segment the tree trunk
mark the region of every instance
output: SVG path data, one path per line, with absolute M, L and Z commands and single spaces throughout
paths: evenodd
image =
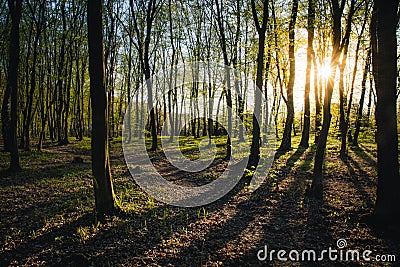
M 288 151 L 291 147 L 291 136 L 294 118 L 294 110 L 293 91 L 295 79 L 295 26 L 297 17 L 298 9 L 298 0 L 293 0 L 293 4 L 291 13 L 291 17 L 289 25 L 289 72 L 290 70 L 289 76 L 289 80 L 287 90 L 287 97 L 286 101 L 287 109 L 287 114 L 283 136 L 281 144 L 279 148 L 280 151 Z
M 62 2 L 61 7 L 62 25 L 62 36 L 60 52 L 58 65 L 57 84 L 57 88 L 56 92 L 58 97 L 56 111 L 56 119 L 57 137 L 57 141 L 59 145 L 63 145 L 63 129 L 62 131 L 64 112 L 63 114 L 64 106 L 64 88 L 65 84 L 64 80 L 66 79 L 66 61 L 65 57 L 66 51 L 67 25 L 66 18 L 66 2 Z
M 2 134 L 4 146 L 4 151 L 9 152 L 11 151 L 10 138 L 10 102 L 11 88 L 10 86 L 6 86 L 4 93 L 2 105 L 1 115 L 2 125 Z
M 338 0 L 332 0 L 333 26 L 333 48 L 331 62 L 331 72 L 325 91 L 323 111 L 323 123 L 321 131 L 318 139 L 317 148 L 314 160 L 314 166 L 312 178 L 311 192 L 314 196 L 318 198 L 322 198 L 323 189 L 322 178 L 323 161 L 324 161 L 326 145 L 331 121 L 331 101 L 334 87 L 336 72 L 340 55 L 341 29 L 341 20 L 344 6 L 339 6 Z
M 342 53 L 341 62 L 339 66 L 340 73 L 339 88 L 339 100 L 340 124 L 341 142 L 340 157 L 342 160 L 346 160 L 347 154 L 347 132 L 346 113 L 345 113 L 347 101 L 344 96 L 344 73 L 347 63 L 348 49 L 350 41 L 351 27 L 352 23 L 352 19 L 355 9 L 355 1 L 353 0 L 351 3 L 350 10 L 348 15 L 347 24 L 345 35 L 342 42 L 341 49 Z
M 253 17 L 255 23 L 259 38 L 258 42 L 257 65 L 256 79 L 255 100 L 253 116 L 253 132 L 252 141 L 249 160 L 248 165 L 249 168 L 253 167 L 257 167 L 260 156 L 260 125 L 258 119 L 260 117 L 261 107 L 261 95 L 263 83 L 264 59 L 265 44 L 266 32 L 269 15 L 269 8 L 268 10 L 269 0 L 263 0 L 263 15 L 262 24 L 260 25 L 258 17 L 254 0 L 251 0 L 251 5 Z
M 318 70 L 315 52 L 313 56 L 314 74 L 314 90 L 315 110 L 315 143 L 319 142 L 318 141 L 321 126 L 321 112 L 322 110 L 321 105 L 322 85 L 322 84 L 318 78 Z
M 138 24 L 138 19 L 135 14 L 134 9 L 134 1 L 130 0 L 131 13 L 134 19 L 133 20 L 136 33 L 138 41 L 138 45 L 139 59 L 142 66 L 143 73 L 146 81 L 147 93 L 148 108 L 150 112 L 150 128 L 152 140 L 150 151 L 154 151 L 158 148 L 157 135 L 156 121 L 155 114 L 155 106 L 153 109 L 153 89 L 152 84 L 150 80 L 151 74 L 149 59 L 150 51 L 150 45 L 153 22 L 157 8 L 157 2 L 153 0 L 148 1 L 146 12 L 146 18 L 145 25 L 146 29 L 144 34 L 140 32 Z M 144 36 L 144 40 L 142 40 L 143 34 Z
M 376 31 L 372 32 L 375 37 L 377 42 L 372 48 L 377 50 L 372 53 L 376 87 L 377 99 L 377 104 L 375 113 L 377 128 L 377 150 L 378 179 L 377 198 L 375 206 L 375 214 L 380 221 L 397 225 L 400 225 L 400 208 L 399 204 L 400 200 L 400 195 L 398 192 L 400 185 L 398 151 L 398 141 L 396 111 L 396 90 L 397 68 L 397 49 L 396 28 L 398 21 L 398 0 L 390 1 L 375 1 L 374 11 L 376 12 Z
M 311 82 L 311 74 L 313 51 L 314 30 L 315 14 L 315 5 L 314 0 L 309 0 L 308 3 L 308 39 L 307 60 L 306 79 L 305 83 L 304 106 L 304 123 L 301 141 L 300 146 L 304 148 L 309 148 L 310 123 L 310 98 L 309 98 Z
M 107 102 L 105 83 L 103 44 L 102 9 L 102 0 L 88 0 L 87 12 L 88 30 L 89 59 L 90 90 L 92 113 L 93 111 L 92 122 L 92 169 L 94 177 L 95 204 L 96 206 L 96 219 L 103 220 L 105 215 L 115 213 L 116 206 L 110 169 L 110 163 L 108 151 Z
M 369 11 L 370 7 L 368 2 L 366 2 L 365 14 L 364 21 L 362 26 L 361 31 L 358 37 L 355 53 L 354 67 L 353 72 L 351 83 L 350 92 L 348 99 L 346 114 L 344 127 L 344 131 L 345 131 L 348 137 L 349 142 L 352 142 L 352 134 L 350 130 L 349 132 L 350 117 L 352 105 L 353 104 L 354 86 L 357 74 L 358 61 L 359 57 L 359 52 L 363 35 L 366 25 L 368 18 Z
M 9 171 L 17 171 L 21 169 L 19 161 L 19 156 L 17 140 L 18 101 L 18 72 L 20 52 L 20 29 L 19 27 L 21 18 L 22 8 L 22 0 L 9 0 L 8 3 L 12 19 L 9 52 L 9 59 L 8 78 L 7 87 L 9 87 L 11 104 L 10 113 L 9 143 L 10 147 L 10 162 Z
M 361 88 L 361 94 L 358 109 L 357 116 L 355 124 L 355 130 L 353 138 L 353 143 L 351 143 L 355 146 L 358 146 L 358 138 L 361 126 L 361 124 L 363 112 L 364 103 L 366 91 L 366 84 L 368 76 L 370 66 L 371 54 L 370 50 L 368 50 L 367 55 L 367 59 L 366 59 Z
M 224 61 L 225 69 L 225 81 L 227 86 L 226 91 L 226 100 L 228 108 L 227 131 L 228 136 L 226 146 L 227 144 L 227 150 L 225 159 L 230 159 L 231 155 L 231 146 L 232 124 L 232 107 L 231 84 L 231 71 L 229 66 L 230 64 L 228 57 L 227 47 L 227 43 L 225 34 L 225 30 L 223 18 L 222 3 L 220 5 L 219 0 L 216 0 L 217 16 L 217 21 L 220 37 L 220 43 Z

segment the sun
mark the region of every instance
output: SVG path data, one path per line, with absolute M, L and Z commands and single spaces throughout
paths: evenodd
M 320 67 L 319 72 L 322 77 L 326 79 L 330 77 L 331 73 L 331 68 L 328 64 L 324 64 Z
M 324 64 L 319 68 L 319 72 L 321 76 L 325 79 L 328 79 L 330 77 L 331 73 L 331 68 L 329 64 Z

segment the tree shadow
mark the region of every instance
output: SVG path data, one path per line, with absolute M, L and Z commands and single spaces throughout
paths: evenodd
M 286 189 L 283 197 L 281 191 L 277 191 L 273 184 L 273 179 L 270 179 L 265 183 L 250 196 L 237 204 L 236 208 L 231 212 L 235 213 L 227 220 L 222 223 L 208 229 L 204 237 L 191 240 L 190 244 L 176 255 L 174 259 L 185 259 L 179 261 L 180 264 L 187 265 L 204 265 L 210 258 L 215 260 L 222 261 L 224 265 L 231 266 L 268 266 L 273 263 L 264 262 L 257 259 L 257 251 L 265 245 L 268 240 L 279 241 L 280 245 L 286 244 L 290 233 L 289 229 L 282 230 L 279 226 L 290 225 L 295 227 L 291 221 L 292 217 L 291 211 L 294 206 L 297 206 L 304 195 L 305 185 L 304 187 L 305 177 L 295 178 L 293 176 Z M 304 153 L 306 149 L 297 149 L 287 160 L 280 170 L 282 173 L 278 183 L 284 184 L 288 174 L 294 169 L 291 169 Z M 228 245 L 234 247 L 236 242 L 242 242 L 242 239 L 249 241 L 247 235 L 253 235 L 250 237 L 260 241 L 257 244 L 248 244 L 245 251 L 236 251 L 237 255 L 226 255 L 224 251 Z M 282 155 L 277 156 L 278 160 Z M 253 232 L 253 228 L 258 230 Z M 262 237 L 265 241 L 261 241 Z
M 50 230 L 36 237 L 29 238 L 20 242 L 11 249 L 0 252 L 0 262 L 2 266 L 7 265 L 12 262 L 17 262 L 23 264 L 36 257 L 47 260 L 47 264 L 67 266 L 70 265 L 78 266 L 73 262 L 78 254 L 91 255 L 87 258 L 91 264 L 98 265 L 123 263 L 127 258 L 132 256 L 140 258 L 149 249 L 159 243 L 164 239 L 171 235 L 174 231 L 179 231 L 179 227 L 185 226 L 197 220 L 195 210 L 189 211 L 189 216 L 180 218 L 178 214 L 174 215 L 169 215 L 165 218 L 159 218 L 170 208 L 166 206 L 160 206 L 143 213 L 123 213 L 116 217 L 109 218 L 107 222 L 103 225 L 98 226 L 100 230 L 95 230 L 97 226 L 93 224 L 94 220 L 94 216 L 93 212 L 87 212 L 67 223 L 63 222 L 61 227 L 54 227 Z M 79 235 L 88 235 L 83 241 L 79 239 Z M 77 229 L 84 229 L 78 234 Z M 173 228 L 169 227 L 173 224 Z M 146 239 L 146 243 L 142 242 Z
M 90 163 L 81 163 L 77 164 L 69 162 L 70 163 L 44 163 L 44 166 L 39 166 L 24 168 L 20 172 L 16 173 L 11 173 L 7 170 L 0 170 L 0 187 L 4 188 L 14 186 L 20 186 L 28 184 L 32 184 L 41 181 L 45 179 L 57 179 L 70 176 L 71 174 L 83 172 L 90 171 L 91 167 Z
M 37 237 L 22 241 L 22 242 L 14 246 L 14 248 L 9 250 L 3 251 L 0 255 L 0 264 L 4 266 L 8 265 L 12 262 L 20 262 L 24 260 L 29 261 L 29 258 L 33 258 L 37 255 L 42 251 L 50 248 L 52 250 L 61 244 L 57 241 L 57 237 L 73 236 L 78 226 L 89 225 L 92 220 L 93 222 L 93 214 L 87 213 L 79 217 L 68 223 L 64 223 L 62 226 L 47 232 Z
M 8 252 L 4 250 L 4 245 L 8 243 L 7 247 L 14 247 L 15 251 L 19 251 L 19 245 L 14 244 L 24 244 L 26 239 L 32 239 L 31 236 L 44 235 L 61 225 L 63 225 L 75 216 L 79 217 L 87 208 L 93 206 L 90 199 L 93 199 L 92 190 L 88 190 L 84 187 L 79 190 L 69 190 L 61 191 L 66 188 L 53 189 L 56 185 L 51 190 L 44 187 L 42 191 L 31 188 L 26 194 L 13 193 L 11 196 L 17 199 L 3 199 L 3 204 L 8 202 L 7 207 L 2 205 L 2 216 L 0 222 L 1 243 L 3 247 L 1 255 Z M 30 199 L 30 191 L 35 191 L 37 195 L 34 199 Z M 10 239 L 12 243 L 6 241 Z
M 103 226 L 98 231 L 90 230 L 97 227 L 93 225 L 94 217 L 92 211 L 77 215 L 74 209 L 75 203 L 71 203 L 71 199 L 90 196 L 93 200 L 92 189 L 90 193 L 86 191 L 76 191 L 73 196 L 68 195 L 68 191 L 63 193 L 55 192 L 54 199 L 46 197 L 43 201 L 37 201 L 31 206 L 18 208 L 11 213 L 5 214 L 3 218 L 14 218 L 24 224 L 20 243 L 7 250 L 3 250 L 0 255 L 0 263 L 6 265 L 13 261 L 23 264 L 33 259 L 44 259 L 53 265 L 73 265 L 77 257 L 83 253 L 87 256 L 90 263 L 95 265 L 114 264 L 126 264 L 128 260 L 133 260 L 139 265 L 145 265 L 142 261 L 146 260 L 146 252 L 175 233 L 187 229 L 188 225 L 199 220 L 197 208 L 180 209 L 163 205 L 144 212 L 134 212 L 122 213 Z M 78 216 L 66 224 L 63 218 L 60 226 L 44 230 L 38 237 L 31 237 L 30 233 L 46 227 L 42 216 L 50 218 L 58 216 L 66 217 Z M 206 207 L 209 212 L 217 210 L 242 188 L 245 184 L 241 184 L 232 190 L 229 194 L 212 205 Z M 77 231 L 78 228 L 85 228 L 90 238 L 80 243 Z M 11 219 L 3 228 L 20 227 L 13 224 L 17 221 Z M 33 222 L 39 221 L 39 223 L 32 223 L 26 226 L 26 220 Z M 93 206 L 84 201 L 85 206 Z
M 347 167 L 353 179 L 349 179 L 349 181 L 356 189 L 361 195 L 369 208 L 371 208 L 375 205 L 372 199 L 373 198 L 363 187 L 367 187 L 371 188 L 376 187 L 376 183 L 370 179 L 370 175 L 363 170 L 360 166 L 358 162 L 357 162 L 349 155 L 345 164 Z M 357 178 L 359 175 L 364 178 L 361 181 Z
M 251 196 L 245 193 L 246 182 L 243 178 L 226 196 L 202 208 L 209 212 L 218 214 L 222 220 L 209 225 L 206 221 L 202 222 L 198 214 L 199 208 L 176 208 L 163 205 L 144 211 L 129 212 L 112 218 L 97 231 L 90 230 L 88 239 L 80 242 L 76 232 L 78 227 L 93 228 L 93 214 L 87 211 L 74 220 L 59 227 L 55 227 L 38 237 L 29 239 L 11 249 L 0 254 L 0 265 L 15 260 L 22 263 L 30 258 L 37 257 L 49 260 L 49 265 L 72 265 L 75 256 L 81 253 L 87 254 L 90 265 L 133 265 L 137 266 L 156 265 L 169 265 L 186 266 L 205 265 L 210 261 L 216 262 L 220 261 L 227 266 L 279 266 L 284 264 L 276 260 L 271 262 L 257 260 L 257 252 L 266 245 L 271 249 L 299 250 L 306 249 L 323 250 L 330 246 L 335 247 L 336 243 L 330 231 L 330 225 L 322 202 L 314 199 L 305 198 L 305 190 L 309 182 L 308 170 L 312 161 L 313 147 L 308 150 L 298 149 L 289 155 L 280 154 L 276 155 L 274 165 L 279 164 L 277 179 L 268 179 Z M 184 230 L 197 223 L 205 228 L 194 228 L 199 234 L 187 241 L 183 237 L 184 244 L 174 245 L 174 242 L 181 242 Z M 350 157 L 349 170 L 352 175 L 364 175 L 360 166 L 354 159 Z M 155 254 L 161 244 L 166 244 L 167 250 L 179 248 L 177 253 L 165 254 Z M 322 262 L 324 266 L 339 266 L 343 263 Z M 28 214 L 30 218 L 33 211 L 19 210 L 17 214 Z M 306 262 L 296 266 L 322 266 Z M 48 204 L 44 202 L 36 205 L 43 207 Z M 70 216 L 72 211 L 61 212 Z M 53 215 L 59 214 L 61 210 L 55 210 Z M 300 159 L 305 160 L 300 164 L 296 164 Z M 286 266 L 297 264 L 292 262 Z M 363 189 L 361 184 L 358 190 Z M 63 235 L 63 240 L 58 240 Z
M 286 166 L 285 167 L 283 170 L 287 171 L 291 171 L 291 170 L 295 164 L 305 152 L 308 149 L 302 148 L 304 147 L 299 147 L 288 159 L 286 162 Z
M 372 158 L 370 155 L 365 152 L 365 150 L 359 147 L 352 147 L 351 149 L 355 154 L 361 158 L 372 167 L 376 167 L 377 165 L 376 159 Z

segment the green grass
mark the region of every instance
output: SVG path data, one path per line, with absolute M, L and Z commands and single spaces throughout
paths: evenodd
M 91 138 L 87 137 L 84 137 L 83 140 L 76 143 L 76 148 L 84 150 L 90 150 L 91 148 Z

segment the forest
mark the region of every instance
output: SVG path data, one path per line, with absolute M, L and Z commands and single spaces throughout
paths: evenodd
M 400 88 L 400 0 L 156 0 L 8 0 L 0 2 L 0 210 L 0 266 L 400 266 L 400 176 L 399 172 Z

